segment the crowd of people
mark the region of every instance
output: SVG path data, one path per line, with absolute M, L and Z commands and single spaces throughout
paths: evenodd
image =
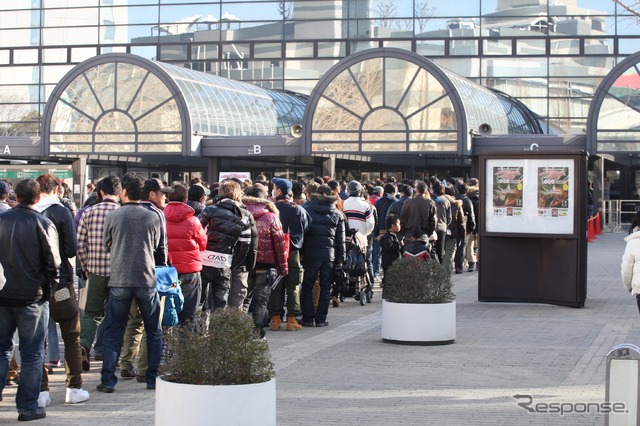
M 338 181 L 327 177 L 296 181 L 259 175 L 254 181 L 231 179 L 209 185 L 197 178 L 169 184 L 158 178 L 144 179 L 130 172 L 121 177 L 109 176 L 86 186 L 89 196 L 81 209 L 76 209 L 61 181 L 50 173 L 18 182 L 14 191 L 9 181 L 0 181 L 0 351 L 8 356 L 0 357 L 0 392 L 16 378 L 18 368 L 13 351 L 16 330 L 20 346 L 19 386 L 16 401 L 20 421 L 44 418 L 50 401 L 47 377 L 48 369 L 65 366 L 67 392 L 65 402 L 72 404 L 89 400 L 89 393 L 82 388 L 82 372 L 91 369 L 90 356 L 102 361 L 100 392 L 113 393 L 118 379 L 134 379 L 154 390 L 162 355 L 162 328 L 168 317 L 176 317 L 177 327 L 187 327 L 198 320 L 200 311 L 239 308 L 252 316 L 257 338 L 264 338 L 267 329 L 292 331 L 328 326 L 329 305 L 339 306 L 334 288 L 336 272 L 347 267 L 346 239 L 359 232 L 366 252 L 366 269 L 370 282 L 383 284 L 384 271 L 403 254 L 439 261 L 449 273 L 477 270 L 478 179 L 450 183 L 435 176 L 426 181 L 379 179 L 372 182 Z M 180 306 L 157 291 L 155 273 L 157 267 L 175 266 L 180 282 Z M 59 354 L 58 326 L 64 343 L 64 362 Z

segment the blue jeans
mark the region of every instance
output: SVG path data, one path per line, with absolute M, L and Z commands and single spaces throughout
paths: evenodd
M 48 361 L 61 361 L 60 354 L 59 346 L 58 329 L 57 324 L 53 318 L 49 318 L 48 330 L 47 343 Z
M 373 254 L 372 260 L 373 274 L 375 278 L 380 274 L 381 260 L 381 247 L 380 242 L 378 238 L 373 238 Z
M 0 306 L 0 363 L 0 396 L 5 386 L 9 365 L 12 355 L 14 330 L 18 330 L 21 363 L 20 380 L 16 396 L 16 406 L 19 414 L 32 415 L 40 412 L 44 412 L 44 408 L 38 408 L 38 399 L 42 379 L 44 358 L 44 344 L 48 326 L 49 316 L 49 302 L 32 303 L 25 307 L 16 308 Z
M 160 325 L 160 313 L 161 309 L 160 298 L 155 288 L 133 287 L 119 288 L 109 287 L 109 296 L 105 305 L 104 334 L 103 363 L 101 374 L 101 383 L 108 387 L 114 387 L 117 382 L 115 371 L 124 332 L 128 319 L 132 301 L 134 297 L 143 319 L 145 330 L 147 334 L 148 360 L 148 367 L 146 375 L 146 381 L 148 385 L 155 385 L 162 349 L 162 331 Z
M 200 272 L 185 274 L 178 275 L 181 282 L 181 288 L 184 299 L 183 309 L 179 314 L 179 323 L 183 324 L 186 322 L 195 323 L 196 318 L 196 314 L 198 310 L 202 292 L 201 277 Z
M 255 327 L 262 332 L 265 324 L 268 319 L 268 303 L 271 292 L 271 286 L 267 284 L 267 270 L 254 270 L 249 273 L 249 280 L 250 294 L 247 296 L 251 298 L 250 308 L 249 309 L 252 313 L 253 322 Z
M 304 270 L 304 275 L 301 292 L 301 303 L 302 319 L 303 323 L 310 323 L 314 321 L 318 324 L 325 322 L 328 312 L 333 275 L 334 263 L 330 261 L 321 262 L 313 261 L 303 262 Z M 317 309 L 314 312 L 313 299 L 313 288 L 319 272 L 320 276 L 320 292 Z

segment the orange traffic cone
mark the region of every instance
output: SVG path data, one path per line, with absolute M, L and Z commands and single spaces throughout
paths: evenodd
M 602 235 L 602 230 L 600 216 L 600 212 L 598 212 L 595 217 L 595 234 L 598 235 Z
M 594 218 L 592 217 L 588 219 L 588 233 L 587 242 L 592 242 L 596 237 L 595 238 L 594 222 Z

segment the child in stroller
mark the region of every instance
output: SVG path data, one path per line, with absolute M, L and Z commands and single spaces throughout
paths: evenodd
M 332 294 L 332 300 L 334 308 L 339 306 L 338 299 L 343 302 L 345 297 L 354 297 L 355 300 L 359 300 L 361 305 L 371 302 L 373 295 L 372 286 L 367 272 L 366 253 L 366 238 L 357 229 L 348 229 L 346 232 L 346 261 L 342 269 L 336 269 L 334 272 L 334 288 Z

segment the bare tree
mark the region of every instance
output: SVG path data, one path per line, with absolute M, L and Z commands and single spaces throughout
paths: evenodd
M 436 6 L 430 6 L 428 2 L 416 2 L 415 8 L 415 12 L 416 20 L 420 34 L 424 31 L 428 22 L 433 16 L 437 8 Z
M 394 20 L 397 16 L 397 6 L 393 2 L 389 1 L 390 2 L 379 2 L 373 10 L 374 14 L 378 17 L 376 20 L 380 27 L 388 28 L 391 27 Z
M 290 18 L 293 5 L 293 2 L 289 1 L 280 1 L 278 5 L 278 9 L 279 13 L 284 18 L 282 19 L 287 20 Z
M 626 1 L 618 0 L 611 0 L 616 4 L 623 8 L 627 12 L 633 15 L 640 20 L 640 0 L 624 0 Z
M 34 129 L 26 129 L 25 126 L 30 120 L 33 123 L 34 118 L 37 122 L 37 112 L 31 111 L 28 105 L 12 103 L 16 101 L 8 95 L 2 95 L 0 98 L 0 136 L 20 136 L 25 134 L 25 132 L 32 133 Z M 30 126 L 37 129 L 38 125 L 37 124 Z

